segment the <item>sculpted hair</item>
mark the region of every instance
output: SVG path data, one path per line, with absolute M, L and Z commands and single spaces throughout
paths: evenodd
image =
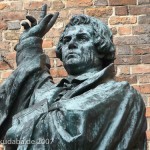
M 81 25 L 79 24 L 91 25 L 91 26 L 93 29 L 93 35 L 94 43 L 96 50 L 99 55 L 100 59 L 102 60 L 103 68 L 109 65 L 109 64 L 114 62 L 115 56 L 115 48 L 113 43 L 113 39 L 112 33 L 109 28 L 108 28 L 106 24 L 105 24 L 99 20 L 93 17 L 90 17 L 86 15 L 75 15 L 77 16 L 73 16 L 69 23 L 66 26 L 61 36 L 60 37 L 56 50 L 56 54 L 58 58 L 62 59 L 62 52 L 63 38 L 70 26 Z

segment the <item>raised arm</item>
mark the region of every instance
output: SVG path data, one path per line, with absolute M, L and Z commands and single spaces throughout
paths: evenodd
M 21 35 L 19 41 L 19 42 L 15 47 L 16 52 L 17 50 L 17 55 L 16 59 L 17 65 L 18 65 L 26 60 L 30 60 L 31 59 L 35 56 L 43 53 L 42 46 L 42 39 L 45 34 L 49 31 L 56 21 L 59 14 L 58 12 L 54 14 L 50 14 L 46 15 L 47 11 L 47 6 L 46 4 L 42 6 L 42 12 L 41 10 L 40 20 L 38 21 L 32 16 L 26 16 L 26 17 L 31 23 L 31 27 L 28 22 L 24 21 L 22 24 L 25 30 L 24 31 Z
M 19 112 L 23 110 L 33 104 L 34 104 L 34 97 L 33 100 L 35 89 L 40 88 L 42 90 L 54 84 L 51 81 L 51 77 L 48 71 L 49 69 L 46 65 L 46 56 L 43 52 L 42 47 L 42 38 L 50 29 L 54 24 L 58 16 L 58 13 L 46 15 L 46 6 L 45 4 L 42 8 L 41 18 L 39 22 L 37 24 L 37 20 L 33 17 L 31 16 L 27 16 L 27 18 L 31 23 L 31 27 L 27 22 L 23 22 L 22 25 L 23 25 L 25 30 L 21 36 L 20 37 L 19 43 L 17 44 L 15 48 L 17 52 L 17 56 L 16 60 L 18 66 L 6 81 L 1 85 L 0 86 L 0 140 L 3 139 L 7 131 L 11 125 L 12 123 L 12 117 Z

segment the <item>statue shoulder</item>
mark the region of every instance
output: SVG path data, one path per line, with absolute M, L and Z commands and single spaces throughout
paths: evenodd
M 128 83 L 130 82 L 124 81 L 119 82 L 114 80 L 111 80 L 105 83 L 104 84 L 105 88 L 107 88 L 111 91 L 118 92 L 123 95 L 124 92 L 126 96 L 127 94 L 131 95 L 135 95 L 133 96 L 138 97 L 141 99 L 142 99 L 142 97 L 140 93 L 135 89 L 134 88 L 133 86 Z
M 121 90 L 123 87 L 123 89 L 125 88 L 128 89 L 126 88 L 131 88 L 130 84 L 126 81 L 123 81 L 119 82 L 115 80 L 108 80 L 108 81 L 104 83 L 104 87 L 105 86 L 112 88 Z
M 114 86 L 118 87 L 118 91 L 121 93 L 119 94 L 123 94 L 124 93 L 126 98 L 129 98 L 131 102 L 132 100 L 133 102 L 138 104 L 139 105 L 143 105 L 144 108 L 145 106 L 143 99 L 141 95 L 133 86 L 129 84 L 130 83 L 126 81 L 122 81 L 120 82 L 114 81 Z

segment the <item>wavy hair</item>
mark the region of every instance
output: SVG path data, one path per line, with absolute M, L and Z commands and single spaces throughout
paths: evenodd
M 107 27 L 108 26 L 96 18 L 85 15 L 75 15 L 77 16 L 73 16 L 70 21 L 66 26 L 63 32 L 60 37 L 56 50 L 56 56 L 62 60 L 62 53 L 63 37 L 65 36 L 66 32 L 69 28 L 70 26 L 81 25 L 79 24 L 90 25 L 93 29 L 93 35 L 94 43 L 96 50 L 99 55 L 100 58 L 102 62 L 103 68 L 109 65 L 109 64 L 114 62 L 115 58 L 115 48 L 113 42 L 113 36 L 111 30 Z

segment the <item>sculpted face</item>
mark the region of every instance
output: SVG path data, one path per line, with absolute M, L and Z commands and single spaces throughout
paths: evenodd
M 62 56 L 62 60 L 64 64 L 64 66 L 70 75 L 71 74 L 78 74 L 86 72 L 90 69 L 93 68 L 95 68 L 98 63 L 99 63 L 98 56 L 95 49 L 93 39 L 93 30 L 91 26 L 89 25 L 77 25 L 69 27 L 69 28 L 66 32 L 65 36 L 63 37 Z

